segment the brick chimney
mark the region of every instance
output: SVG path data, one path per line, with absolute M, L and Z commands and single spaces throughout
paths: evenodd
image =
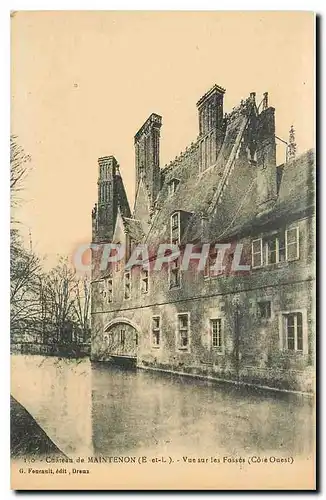
M 139 130 L 134 137 L 135 149 L 136 177 L 136 193 L 141 179 L 142 179 L 148 191 L 152 204 L 154 203 L 160 189 L 160 168 L 159 164 L 160 146 L 160 130 L 162 123 L 162 118 L 159 114 L 152 113 Z
M 98 158 L 99 171 L 98 180 L 98 201 L 96 209 L 93 212 L 93 226 L 96 230 L 95 241 L 111 241 L 113 236 L 117 213 L 117 195 L 116 176 L 118 164 L 116 159 L 112 156 Z
M 269 208 L 276 199 L 277 195 L 276 168 L 276 153 L 275 130 L 275 108 L 271 107 L 267 107 L 267 95 L 265 92 L 264 97 L 264 104 L 262 112 L 257 116 L 257 180 L 258 204 L 262 211 Z
M 199 123 L 199 131 L 200 167 L 201 172 L 213 164 L 215 164 L 219 150 L 223 141 L 224 132 L 223 123 L 223 101 L 225 89 L 215 84 L 197 103 Z

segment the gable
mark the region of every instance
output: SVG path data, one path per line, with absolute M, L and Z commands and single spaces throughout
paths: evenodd
M 112 242 L 115 243 L 120 243 L 125 245 L 126 243 L 126 239 L 125 232 L 124 223 L 120 208 L 118 208 L 115 227 Z
M 149 226 L 150 220 L 150 202 L 147 190 L 144 184 L 143 179 L 140 179 L 136 195 L 135 201 L 133 218 L 139 220 L 141 224 L 142 230 L 144 234 L 147 234 Z

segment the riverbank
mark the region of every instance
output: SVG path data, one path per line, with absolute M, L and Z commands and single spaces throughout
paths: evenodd
M 64 456 L 60 449 L 56 446 L 26 409 L 11 396 L 10 399 L 10 407 L 11 457 L 14 458 L 29 456 L 56 455 Z
M 25 354 L 34 355 L 53 356 L 69 358 L 76 358 L 89 357 L 91 352 L 90 343 L 78 344 L 47 344 L 28 342 L 23 343 L 11 343 L 11 354 Z

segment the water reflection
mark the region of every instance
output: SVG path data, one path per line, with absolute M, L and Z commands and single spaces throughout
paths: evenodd
M 236 388 L 229 385 L 219 386 L 213 383 L 142 371 L 132 372 L 97 364 L 92 371 L 92 412 L 94 453 L 102 455 L 128 453 L 140 454 L 150 449 L 160 453 L 218 454 L 223 452 L 234 455 L 255 452 L 290 454 L 308 454 L 312 451 L 313 435 L 313 413 L 312 402 L 306 398 L 285 394 L 267 394 Z
M 143 371 L 127 371 L 100 363 L 92 364 L 87 360 L 79 361 L 37 356 L 18 356 L 12 356 L 12 394 L 33 416 L 59 448 L 68 456 L 84 455 L 162 454 L 214 455 L 227 454 L 237 456 L 255 452 L 282 455 L 309 455 L 313 448 L 314 433 L 313 404 L 310 399 L 287 394 L 258 392 L 241 389 L 228 385 L 223 386 L 208 382 Z

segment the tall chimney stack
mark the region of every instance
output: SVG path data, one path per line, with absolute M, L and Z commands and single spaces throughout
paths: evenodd
M 222 143 L 224 131 L 223 128 L 223 101 L 225 89 L 215 84 L 197 103 L 199 123 L 199 132 L 200 168 L 201 171 L 216 163 L 218 153 Z

